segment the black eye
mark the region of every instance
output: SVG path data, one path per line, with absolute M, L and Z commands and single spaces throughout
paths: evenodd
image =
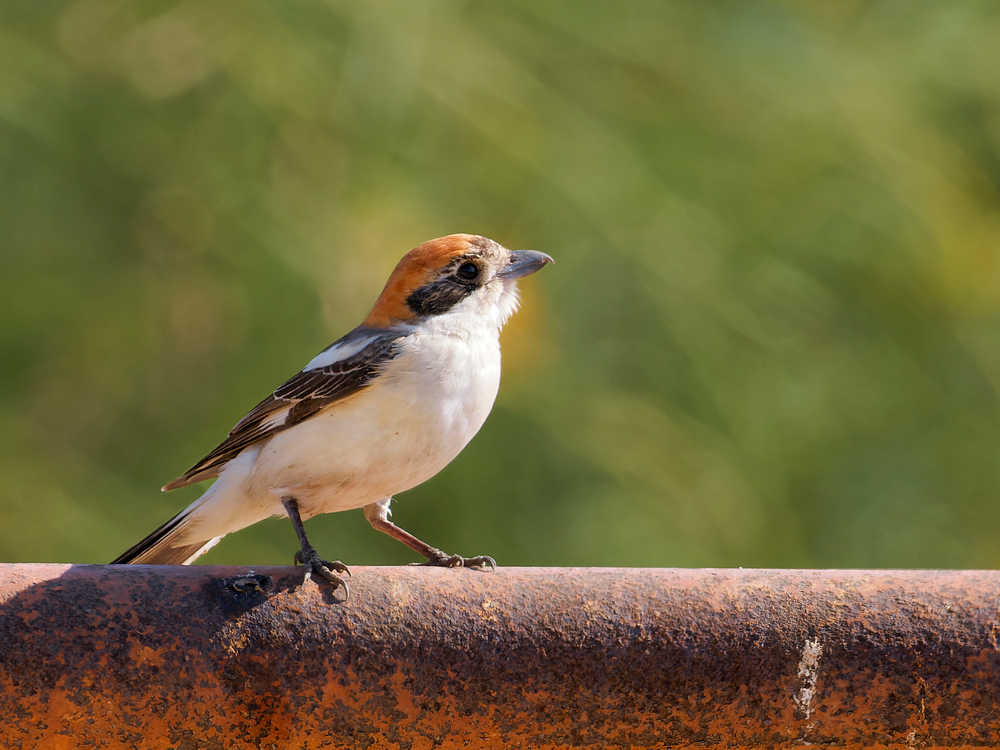
M 467 262 L 460 265 L 456 271 L 456 276 L 464 280 L 470 281 L 476 279 L 480 272 L 479 266 L 471 262 Z

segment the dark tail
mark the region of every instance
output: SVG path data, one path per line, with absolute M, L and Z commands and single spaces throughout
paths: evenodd
M 183 511 L 115 559 L 111 564 L 189 564 L 213 547 L 222 537 L 217 537 L 210 540 L 176 546 L 170 543 L 178 538 L 184 530 L 185 522 L 191 517 L 191 507 Z

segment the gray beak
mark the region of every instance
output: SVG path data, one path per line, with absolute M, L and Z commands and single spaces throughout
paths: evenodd
M 497 275 L 504 280 L 513 280 L 525 277 L 536 272 L 546 265 L 555 262 L 552 258 L 546 254 L 538 251 L 526 250 L 512 251 L 507 265 Z

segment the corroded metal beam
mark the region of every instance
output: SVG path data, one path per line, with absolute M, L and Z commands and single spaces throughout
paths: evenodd
M 605 747 L 797 747 L 809 743 L 873 747 L 995 747 L 1000 745 L 1000 572 L 611 569 L 500 569 L 490 572 L 400 567 L 355 569 L 350 600 L 341 603 L 325 584 L 297 585 L 302 574 L 292 569 L 199 567 L 0 565 L 0 747 L 258 748 Z

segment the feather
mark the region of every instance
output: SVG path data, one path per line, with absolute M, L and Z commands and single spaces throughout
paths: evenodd
M 221 444 L 180 477 L 166 484 L 162 489 L 171 490 L 218 476 L 227 463 L 250 445 L 267 439 L 309 418 L 326 406 L 355 394 L 372 382 L 386 364 L 399 353 L 398 341 L 409 331 L 375 331 L 358 327 L 315 358 L 309 365 L 277 389 L 240 420 Z M 322 358 L 338 346 L 346 356 L 340 359 Z M 363 337 L 369 341 L 359 351 L 355 343 Z M 321 366 L 315 366 L 316 361 L 333 360 Z

